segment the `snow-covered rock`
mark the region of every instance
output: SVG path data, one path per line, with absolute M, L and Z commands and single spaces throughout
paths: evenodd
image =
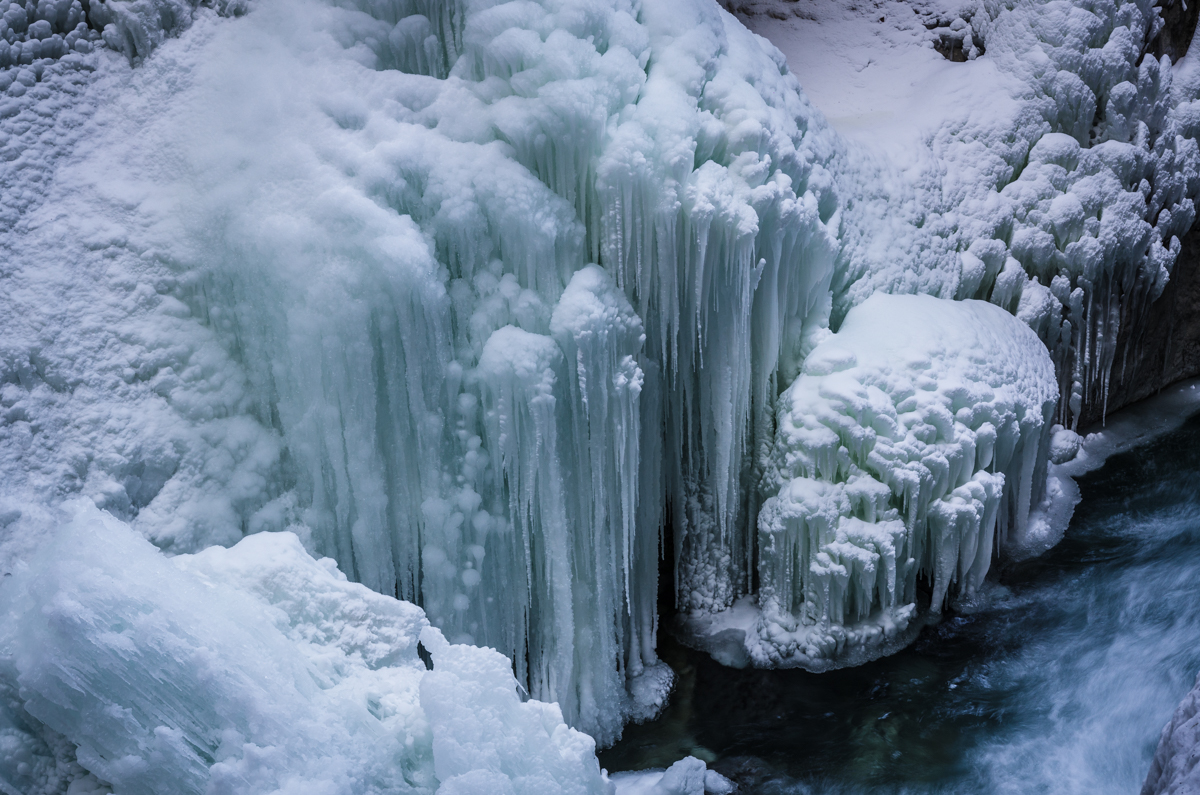
M 814 348 L 795 383 L 780 397 L 777 436 L 763 488 L 766 499 L 759 514 L 758 617 L 753 627 L 742 627 L 748 660 L 759 666 L 801 666 L 816 670 L 863 661 L 903 643 L 919 611 L 916 583 L 923 579 L 932 589 L 932 609 L 937 613 L 951 593 L 968 596 L 980 586 L 999 547 L 1021 548 L 1031 506 L 1041 502 L 1057 387 L 1052 361 L 1036 335 L 1010 314 L 987 302 L 876 294 L 851 310 L 841 328 Z M 721 616 L 697 616 L 690 624 L 700 643 L 735 628 Z
M 1052 429 L 1049 452 L 1050 462 L 1057 465 L 1063 464 L 1073 459 L 1078 453 L 1081 448 L 1082 438 L 1077 434 L 1056 424 Z
M 616 795 L 730 795 L 737 790 L 731 781 L 713 770 L 709 770 L 703 761 L 690 755 L 676 762 L 665 770 L 653 770 L 616 774 L 612 778 L 616 788 Z

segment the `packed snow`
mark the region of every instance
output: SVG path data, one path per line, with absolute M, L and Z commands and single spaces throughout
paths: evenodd
M 1200 189 L 1199 66 L 1140 56 L 1158 18 L 1147 0 L 1079 6 L 1034 0 L 964 9 L 918 5 L 918 20 L 886 28 L 887 64 L 921 63 L 929 80 L 898 94 L 893 113 L 912 117 L 901 146 L 878 147 L 852 108 L 825 116 L 806 97 L 803 47 L 776 49 L 710 0 L 325 1 L 45 0 L 8 6 L 0 32 L 0 318 L 0 570 L 15 576 L 64 546 L 63 502 L 84 497 L 179 563 L 139 553 L 148 570 L 113 574 L 112 610 L 157 608 L 147 582 L 261 533 L 291 532 L 311 557 L 330 557 L 353 583 L 416 604 L 451 643 L 489 646 L 507 657 L 528 697 L 560 705 L 565 723 L 606 744 L 663 705 L 673 674 L 656 656 L 660 562 L 671 545 L 675 605 L 698 621 L 734 621 L 716 653 L 736 663 L 825 665 L 849 636 L 865 648 L 915 627 L 912 582 L 926 577 L 941 599 L 979 583 L 998 540 L 1016 550 L 1063 521 L 1062 481 L 1044 480 L 1050 456 L 1066 461 L 1083 407 L 1102 404 L 1116 349 L 1117 330 L 1146 312 L 1167 281 Z M 140 773 L 97 766 L 100 723 L 42 721 L 34 694 L 11 720 L 44 722 L 43 757 L 105 777 Z M 900 339 L 919 347 L 935 374 L 916 418 L 871 348 L 907 357 Z M 198 764 L 171 731 L 151 742 L 140 718 L 107 740 Z M 859 375 L 879 428 L 820 390 Z M 97 679 L 90 699 L 137 700 L 137 680 Z M 928 306 L 918 317 L 868 324 L 869 306 L 905 306 Z M 450 767 L 460 788 L 500 786 L 492 774 Z M 303 750 L 314 736 L 287 722 L 278 747 Z M 949 86 L 928 112 L 904 104 L 928 86 Z M 874 69 L 844 99 L 853 105 L 879 93 Z M 788 556 L 811 537 L 817 557 L 797 569 Z M 987 366 L 969 359 L 972 344 L 1007 353 Z M 817 444 L 827 409 L 845 438 Z M 967 63 L 939 62 L 934 46 L 958 47 Z M 875 293 L 925 293 L 893 304 Z M 834 69 L 813 91 L 827 99 Z M 850 339 L 856 364 L 837 358 Z M 849 32 L 863 15 L 829 25 Z

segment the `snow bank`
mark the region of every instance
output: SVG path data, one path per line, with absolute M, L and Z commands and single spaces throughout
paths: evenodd
M 564 725 L 557 705 L 519 699 L 509 660 L 491 649 L 449 644 L 418 608 L 347 581 L 331 559 L 313 560 L 290 532 L 252 535 L 236 545 L 168 559 L 123 523 L 80 500 L 67 506 L 74 513 L 37 557 L 0 584 L 0 664 L 15 687 L 5 690 L 0 768 L 8 792 L 61 792 L 63 775 L 81 779 L 72 792 L 105 782 L 118 792 L 275 792 L 608 793 L 610 787 L 597 765 L 594 740 Z M 431 672 L 419 656 L 419 641 L 433 660 Z M 82 776 L 61 740 L 93 777 Z
M 737 616 L 696 619 L 692 629 L 709 637 L 741 627 L 749 660 L 760 666 L 801 666 L 817 670 L 874 656 L 900 643 L 919 610 L 917 581 L 928 583 L 935 613 L 953 592 L 966 597 L 981 585 L 998 547 L 1019 548 L 1025 543 L 1028 512 L 1042 497 L 1057 390 L 1052 362 L 1036 335 L 1010 314 L 986 302 L 878 294 L 852 309 L 838 333 L 819 343 L 779 402 L 778 433 L 763 488 L 766 499 L 759 514 L 759 617 L 752 630 Z

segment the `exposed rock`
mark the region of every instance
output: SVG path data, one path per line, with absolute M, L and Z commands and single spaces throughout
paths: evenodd
M 1159 7 L 1163 25 L 1159 33 L 1150 43 L 1147 51 L 1156 58 L 1167 54 L 1175 64 L 1186 55 L 1197 25 L 1197 20 L 1200 15 L 1200 4 L 1183 0 L 1163 0 Z

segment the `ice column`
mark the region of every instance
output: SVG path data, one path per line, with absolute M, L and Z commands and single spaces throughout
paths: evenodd
M 188 297 L 195 314 L 219 330 L 252 382 L 257 416 L 285 442 L 285 475 L 247 530 L 298 528 L 315 552 L 335 557 L 348 575 L 379 591 L 418 601 L 451 641 L 493 645 L 508 655 L 533 696 L 558 700 L 568 721 L 608 743 L 626 718 L 661 697 L 666 675 L 654 652 L 662 527 L 670 501 L 679 603 L 718 610 L 749 589 L 753 573 L 757 481 L 773 436 L 772 406 L 828 318 L 838 215 L 829 164 L 840 150 L 776 52 L 711 3 L 448 3 L 363 1 L 319 6 L 320 30 L 278 48 L 289 68 L 256 69 L 253 35 L 270 36 L 285 9 L 266 3 L 228 30 L 245 32 L 226 48 L 249 75 L 246 116 L 274 97 L 288 97 L 289 125 L 265 125 L 249 144 L 238 115 L 191 118 L 203 139 L 238 141 L 249 152 L 236 167 L 217 155 L 190 165 L 201 175 L 186 261 L 199 260 Z
M 791 379 L 809 331 L 827 322 L 835 243 L 831 231 L 836 200 L 825 165 L 837 154 L 832 138 L 800 93 L 779 54 L 715 6 L 646 4 L 641 15 L 655 53 L 639 102 L 613 134 L 597 168 L 602 232 L 602 262 L 613 271 L 647 326 L 647 357 L 660 368 L 664 386 L 658 393 L 665 430 L 664 482 L 672 507 L 677 603 L 683 609 L 720 610 L 750 588 L 754 540 L 751 528 L 756 507 L 747 487 L 756 475 L 755 453 L 768 445 L 773 424 L 770 414 L 782 368 Z

